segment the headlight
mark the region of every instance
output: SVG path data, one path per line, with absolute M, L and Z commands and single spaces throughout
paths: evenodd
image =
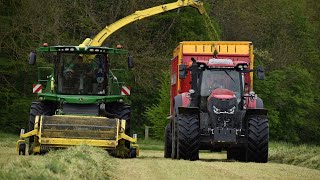
M 213 112 L 216 114 L 220 114 L 220 109 L 216 108 L 218 107 L 213 106 Z
M 230 109 L 229 110 L 229 114 L 234 114 L 236 107 L 235 106 Z

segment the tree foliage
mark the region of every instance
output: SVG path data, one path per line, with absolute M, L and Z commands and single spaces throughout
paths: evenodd
M 165 119 L 154 120 L 160 117 L 155 115 L 160 112 L 166 117 L 164 109 L 169 109 L 169 97 L 164 104 L 163 85 L 163 76 L 168 72 L 172 51 L 180 41 L 207 40 L 213 40 L 217 39 L 235 41 L 250 40 L 255 46 L 255 66 L 262 65 L 266 68 L 267 77 L 266 81 L 254 81 L 255 91 L 263 98 L 265 104 L 269 111 L 271 138 L 295 142 L 320 142 L 320 99 L 318 78 L 320 78 L 320 18 L 319 14 L 320 4 L 315 0 L 271 0 L 267 1 L 241 0 L 236 1 L 226 0 L 224 1 L 207 1 L 205 5 L 209 16 L 200 16 L 196 10 L 190 7 L 172 11 L 135 22 L 121 29 L 108 38 L 104 45 L 112 47 L 120 43 L 131 52 L 135 59 L 135 68 L 128 72 L 127 80 L 132 88 L 132 95 L 130 99 L 133 108 L 132 119 L 134 131 L 142 132 L 144 125 L 152 125 L 159 129 L 157 137 L 162 138 L 160 128 Z M 0 0 L 0 104 L 0 130 L 18 132 L 19 128 L 26 127 L 30 102 L 37 97 L 31 93 L 32 84 L 37 81 L 37 68 L 29 66 L 26 62 L 27 53 L 46 41 L 49 45 L 70 44 L 75 45 L 79 44 L 87 37 L 92 37 L 107 25 L 136 11 L 165 3 L 173 2 L 177 0 L 136 0 L 132 1 L 74 0 L 59 1 L 55 0 L 40 1 L 32 0 L 21 1 L 17 0 Z M 149 115 L 142 116 L 148 108 Z
M 165 127 L 169 122 L 170 121 L 166 118 L 169 116 L 170 110 L 170 75 L 168 72 L 164 72 L 160 78 L 159 80 L 161 84 L 161 87 L 158 93 L 160 95 L 159 96 L 151 107 L 147 107 L 147 109 L 145 113 L 147 119 L 150 119 L 152 125 L 152 129 L 154 133 L 154 137 L 158 139 L 162 139 L 163 140 L 164 131 Z

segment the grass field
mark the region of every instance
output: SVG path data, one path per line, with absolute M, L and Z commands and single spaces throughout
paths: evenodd
M 266 164 L 248 163 L 242 163 L 226 160 L 226 153 L 209 153 L 203 150 L 200 154 L 200 160 L 195 162 L 180 160 L 163 159 L 163 144 L 161 141 L 149 140 L 140 140 L 141 154 L 139 158 L 133 159 L 119 159 L 111 157 L 103 150 L 83 145 L 64 150 L 54 151 L 42 156 L 18 156 L 15 150 L 15 141 L 19 137 L 0 133 L 0 179 L 151 179 L 208 179 L 214 177 L 220 179 L 316 179 L 320 177 L 319 158 L 320 147 L 303 145 L 299 146 L 283 143 L 270 143 L 270 162 Z M 287 165 L 287 164 L 292 164 L 297 166 Z
M 295 145 L 286 143 L 272 142 L 274 143 L 270 143 L 269 152 L 269 161 L 273 162 L 280 163 L 295 165 L 310 168 L 316 169 L 320 171 L 320 146 L 310 145 Z

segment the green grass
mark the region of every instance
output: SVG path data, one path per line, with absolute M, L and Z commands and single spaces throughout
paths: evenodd
M 271 142 L 269 146 L 269 161 L 279 163 L 295 165 L 314 169 L 320 170 L 320 146 L 310 145 L 295 145 L 287 143 L 279 142 Z
M 18 139 L 19 139 L 19 135 L 16 135 L 4 133 L 0 132 L 0 146 L 3 147 L 15 147 L 16 144 L 15 144 Z
M 0 133 L 0 179 L 108 179 L 114 176 L 113 172 L 117 165 L 113 158 L 109 156 L 105 150 L 84 145 L 73 147 L 66 149 L 49 152 L 48 154 L 41 156 L 18 156 L 15 148 L 16 142 L 19 139 L 18 135 Z
M 47 155 L 41 156 L 12 156 L 12 159 L 6 163 L 2 165 L 0 172 L 0 179 L 108 179 L 113 176 L 114 168 L 117 166 L 113 158 L 110 157 L 105 151 L 101 149 L 83 145 L 79 146 L 66 149 L 49 152 Z
M 119 167 L 121 161 L 111 157 L 104 150 L 88 146 L 79 146 L 61 150 L 49 152 L 47 155 L 41 156 L 18 156 L 15 150 L 15 143 L 19 136 L 8 134 L 0 133 L 0 179 L 107 179 L 117 177 L 115 169 Z M 270 162 L 295 165 L 315 169 L 320 170 L 320 146 L 308 145 L 296 145 L 278 142 L 271 142 L 269 146 L 269 158 Z M 162 141 L 150 139 L 146 140 L 140 140 L 139 138 L 138 143 L 143 153 L 144 152 L 152 152 L 163 153 L 163 143 Z
M 310 145 L 296 145 L 287 143 L 279 142 L 270 142 L 269 145 L 269 160 L 270 162 L 286 164 L 294 165 L 320 170 L 320 146 Z M 146 140 L 138 140 L 138 143 L 142 151 L 143 150 L 156 150 L 163 151 L 164 147 L 163 143 L 165 142 L 157 140 L 150 139 Z M 200 151 L 203 153 L 208 153 L 208 151 Z
M 163 151 L 164 149 L 164 142 L 159 140 L 150 139 L 146 140 L 142 139 L 138 139 L 138 144 L 141 150 L 156 150 Z

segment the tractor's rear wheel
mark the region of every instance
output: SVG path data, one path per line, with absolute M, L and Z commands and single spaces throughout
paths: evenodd
M 181 114 L 178 121 L 177 125 L 178 130 L 177 147 L 177 158 L 179 159 L 192 160 L 190 161 L 198 160 L 199 158 L 200 135 L 200 124 L 196 114 Z
M 248 140 L 247 138 L 248 143 L 247 148 L 247 161 L 251 162 L 255 162 L 264 163 L 268 162 L 268 148 L 269 134 L 269 130 L 268 119 L 264 116 L 250 116 L 248 120 L 247 135 Z
M 48 103 L 41 102 L 37 101 L 33 102 L 32 102 L 30 109 L 29 124 L 29 131 L 35 130 L 34 129 L 35 121 L 35 117 L 39 115 L 44 115 L 51 116 L 54 114 L 55 108 L 52 104 Z M 28 151 L 29 155 L 32 154 L 33 154 L 33 150 L 32 146 L 34 142 L 34 136 L 30 136 L 29 139 L 29 147 Z
M 171 125 L 170 123 L 166 125 L 165 130 L 165 135 L 164 139 L 165 137 L 164 150 L 164 158 L 171 158 L 172 146 L 172 136 L 171 129 Z

